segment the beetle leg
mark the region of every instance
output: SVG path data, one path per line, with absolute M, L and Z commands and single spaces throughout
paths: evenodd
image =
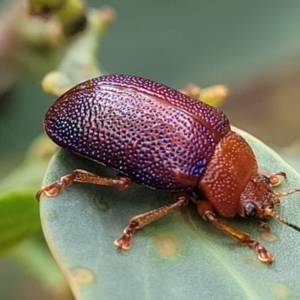
M 70 185 L 71 183 L 75 182 L 88 183 L 100 185 L 113 186 L 121 190 L 128 188 L 132 183 L 131 179 L 127 177 L 119 175 L 115 178 L 102 177 L 84 170 L 76 169 L 73 173 L 62 177 L 61 179 L 53 183 L 42 188 L 37 192 L 36 197 L 38 201 L 44 192 L 47 196 L 52 197 L 56 196 L 59 193 L 66 187 Z
M 176 193 L 175 196 L 175 201 L 170 204 L 142 214 L 135 216 L 131 219 L 129 224 L 124 230 L 122 236 L 115 240 L 114 245 L 120 250 L 126 250 L 130 249 L 133 236 L 136 230 L 141 228 L 150 223 L 164 216 L 170 212 L 187 204 L 189 200 L 188 199 L 188 195 L 185 193 Z
M 270 232 L 270 227 L 266 222 L 259 220 L 258 222 L 260 226 L 264 231 L 269 232 Z
M 246 244 L 256 252 L 260 261 L 270 264 L 274 261 L 274 257 L 262 246 L 249 235 L 242 231 L 236 229 L 218 220 L 215 215 L 212 205 L 207 200 L 202 200 L 198 202 L 197 207 L 199 214 L 207 221 L 211 223 L 216 227 L 224 232 L 237 239 L 240 243 Z
M 276 172 L 278 173 L 274 173 L 269 176 L 268 177 L 270 182 L 273 187 L 277 186 L 281 184 L 282 180 L 279 176 L 283 177 L 285 180 L 286 178 L 287 177 L 285 172 Z

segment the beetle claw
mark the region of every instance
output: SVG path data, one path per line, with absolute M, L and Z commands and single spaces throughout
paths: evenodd
M 261 262 L 266 263 L 269 265 L 271 265 L 274 261 L 275 260 L 273 255 L 266 250 L 265 248 L 261 246 L 258 242 L 254 241 L 252 244 L 248 244 L 249 246 L 250 247 L 256 251 L 258 255 L 258 258 Z
M 133 221 L 124 229 L 123 234 L 123 235 L 114 241 L 114 245 L 116 246 L 118 250 L 129 250 L 131 247 L 132 238 L 135 231 L 138 226 L 138 223 Z
M 124 233 L 122 236 L 114 241 L 114 245 L 116 246 L 117 250 L 129 250 L 131 248 L 132 234 Z
M 36 199 L 39 201 L 42 194 L 44 194 L 49 197 L 54 197 L 58 195 L 64 188 L 72 183 L 75 179 L 75 174 L 68 174 L 70 175 L 63 176 L 60 180 L 53 183 L 40 189 L 37 193 L 36 195 Z

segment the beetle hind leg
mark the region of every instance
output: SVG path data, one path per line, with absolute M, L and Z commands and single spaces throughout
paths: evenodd
M 150 223 L 164 216 L 170 212 L 187 204 L 189 200 L 188 199 L 188 195 L 185 193 L 179 193 L 175 195 L 175 201 L 170 204 L 139 215 L 135 216 L 131 219 L 129 224 L 124 230 L 122 236 L 115 240 L 114 245 L 120 250 L 126 250 L 130 249 L 133 237 L 136 230 L 141 228 Z
M 100 185 L 113 186 L 121 190 L 128 188 L 132 183 L 131 179 L 127 177 L 123 176 L 117 176 L 116 178 L 112 178 L 102 177 L 84 170 L 76 169 L 70 174 L 64 176 L 59 180 L 42 188 L 37 192 L 36 197 L 38 201 L 43 193 L 50 197 L 53 197 L 60 193 L 64 188 L 75 182 L 87 183 Z
M 197 208 L 200 215 L 207 221 L 211 223 L 216 227 L 226 233 L 233 237 L 243 244 L 247 245 L 255 251 L 260 261 L 271 265 L 274 260 L 274 256 L 258 242 L 254 240 L 251 236 L 244 232 L 236 229 L 222 222 L 216 218 L 212 205 L 207 200 L 202 200 L 197 203 Z

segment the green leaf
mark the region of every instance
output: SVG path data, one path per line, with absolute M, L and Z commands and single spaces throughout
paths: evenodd
M 0 194 L 0 210 L 1 214 L 0 223 L 0 255 L 6 252 L 22 240 L 38 232 L 40 228 L 40 223 L 37 205 L 33 205 L 34 201 L 34 190 L 28 191 L 19 192 L 11 191 Z
M 184 209 L 172 212 L 167 216 L 137 231 L 131 250 L 122 252 L 114 250 L 113 241 L 119 237 L 132 216 L 162 206 L 172 201 L 171 193 L 152 190 L 140 185 L 134 185 L 126 191 L 120 191 L 113 188 L 74 183 L 54 198 L 42 197 L 40 207 L 43 230 L 51 250 L 58 263 L 67 277 L 73 291 L 78 299 L 243 299 L 263 299 L 300 298 L 299 276 L 300 260 L 299 233 L 275 220 L 269 221 L 273 233 L 265 236 L 260 230 L 256 222 L 239 218 L 227 219 L 226 222 L 249 233 L 258 240 L 275 256 L 276 262 L 272 267 L 259 262 L 254 252 L 213 227 L 197 215 L 195 208 L 192 204 Z M 59 150 L 53 158 L 45 175 L 44 184 L 55 181 L 62 176 L 71 173 L 73 169 L 80 168 L 105 176 L 114 176 L 114 172 L 64 150 Z M 300 176 L 274 152 L 255 138 L 245 133 L 241 132 L 254 149 L 261 168 L 270 172 L 283 171 L 289 176 L 277 190 L 284 191 L 300 186 Z M 283 199 L 279 213 L 292 223 L 299 223 L 298 213 L 300 210 L 299 195 L 295 194 Z
M 44 135 L 36 139 L 32 144 L 28 151 L 23 163 L 17 168 L 0 181 L 0 255 L 7 254 L 8 258 L 21 265 L 45 287 L 51 293 L 61 297 L 65 296 L 65 300 L 69 296 L 70 292 L 62 275 L 49 251 L 42 235 L 38 201 L 34 198 L 40 184 L 40 180 L 46 168 L 50 156 L 57 147 Z
M 42 175 L 45 168 L 45 162 L 38 162 L 36 163 L 26 163 L 22 165 L 3 180 L 0 182 L 0 254 L 1 256 L 21 241 L 35 234 L 41 230 L 38 204 L 35 200 L 35 195 L 39 179 Z
M 42 136 L 33 142 L 26 156 L 24 161 L 20 166 L 10 173 L 0 181 L 0 256 L 25 239 L 37 233 L 41 232 L 40 218 L 39 213 L 39 206 L 35 198 L 36 192 L 40 183 L 40 179 L 45 171 L 49 158 L 49 153 L 53 153 L 54 144 L 47 138 Z

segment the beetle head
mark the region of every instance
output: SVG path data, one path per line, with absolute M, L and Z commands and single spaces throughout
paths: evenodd
M 285 173 L 279 173 L 272 175 L 268 177 L 258 173 L 253 175 L 241 195 L 241 210 L 240 214 L 242 217 L 251 218 L 257 219 L 258 221 L 263 223 L 267 217 L 272 217 L 277 220 L 299 231 L 300 231 L 300 227 L 290 223 L 283 218 L 274 211 L 274 207 L 280 204 L 280 198 L 300 191 L 300 189 L 297 189 L 287 192 L 280 193 L 274 192 L 273 187 L 271 180 L 277 175 L 286 176 Z

